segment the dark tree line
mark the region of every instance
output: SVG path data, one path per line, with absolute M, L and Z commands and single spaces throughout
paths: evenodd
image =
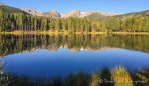
M 74 32 L 97 32 L 114 31 L 118 31 L 135 32 L 148 32 L 149 30 L 149 21 L 148 17 L 130 17 L 122 20 L 118 20 L 112 17 L 107 21 L 101 22 L 103 21 L 95 21 L 89 20 L 86 18 L 76 18 L 70 17 L 65 19 L 63 18 L 54 18 L 42 17 L 34 16 L 27 14 L 25 14 L 21 12 L 10 12 L 12 13 L 4 12 L 1 8 L 0 11 L 0 31 L 37 31 L 50 31 L 63 32 L 67 31 Z

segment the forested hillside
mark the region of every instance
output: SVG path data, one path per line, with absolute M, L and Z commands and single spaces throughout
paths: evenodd
M 9 13 L 15 13 L 13 12 L 17 13 L 22 12 L 24 14 L 28 14 L 28 13 L 21 10 L 17 8 L 12 7 L 4 5 L 0 5 L 0 9 L 4 11 L 2 12 Z
M 122 14 L 111 16 L 100 15 L 99 13 L 94 13 L 86 17 L 89 18 L 91 20 L 105 21 L 106 21 L 110 18 L 113 17 L 120 20 L 122 19 L 123 20 L 127 18 L 135 16 L 136 17 L 149 17 L 149 10 L 145 10 L 147 11 L 137 12 L 130 13 L 124 14 Z
M 145 17 L 149 17 L 149 10 L 145 10 L 147 11 L 137 12 L 135 12 L 126 14 L 118 15 L 114 16 L 114 18 L 119 19 L 125 19 L 129 17 L 135 16 L 136 17 L 142 17 L 140 16 Z

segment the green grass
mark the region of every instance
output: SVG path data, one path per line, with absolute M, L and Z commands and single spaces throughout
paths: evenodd
M 140 71 L 134 72 L 127 71 L 123 66 L 117 66 L 112 69 L 106 68 L 104 68 L 100 70 L 96 70 L 92 73 L 86 73 L 81 71 L 77 73 L 71 73 L 67 75 L 64 77 L 59 76 L 55 76 L 43 78 L 39 77 L 35 78 L 35 79 L 29 76 L 25 75 L 21 75 L 17 76 L 9 80 L 17 79 L 17 80 L 9 84 L 9 85 L 22 86 L 149 86 L 148 80 L 149 78 L 149 68 L 141 69 Z M 130 81 L 134 81 L 135 80 L 139 80 L 141 81 L 146 80 L 146 83 L 135 83 Z M 15 74 L 13 75 L 9 75 L 10 77 L 15 75 Z M 137 77 L 139 78 L 136 78 Z

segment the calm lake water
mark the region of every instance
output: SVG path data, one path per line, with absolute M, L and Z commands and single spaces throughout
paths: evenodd
M 118 65 L 122 65 L 127 68 L 127 69 L 132 70 L 138 69 L 144 67 L 149 67 L 149 35 L 19 35 L 21 36 L 15 35 L 0 35 L 0 55 L 2 59 L 3 57 L 5 64 L 4 62 L 3 68 L 11 73 L 26 74 L 34 77 L 39 76 L 65 75 L 70 73 L 71 72 L 75 72 L 82 71 L 90 73 L 94 71 L 96 69 L 100 69 L 104 67 L 107 67 L 112 68 Z

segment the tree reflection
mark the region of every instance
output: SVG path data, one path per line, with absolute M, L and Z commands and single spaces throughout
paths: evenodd
M 48 50 L 51 51 L 55 51 L 59 48 L 66 48 L 73 52 L 78 52 L 81 50 L 86 50 L 91 52 L 95 52 L 95 51 L 107 49 L 122 48 L 132 50 L 137 50 L 149 53 L 149 36 L 147 35 L 93 35 L 81 34 L 75 35 L 77 34 L 68 35 L 60 34 L 58 35 L 0 35 L 0 56 L 2 57 L 6 55 L 20 52 L 24 53 L 25 52 L 32 52 L 36 50 L 43 49 L 43 48 Z

